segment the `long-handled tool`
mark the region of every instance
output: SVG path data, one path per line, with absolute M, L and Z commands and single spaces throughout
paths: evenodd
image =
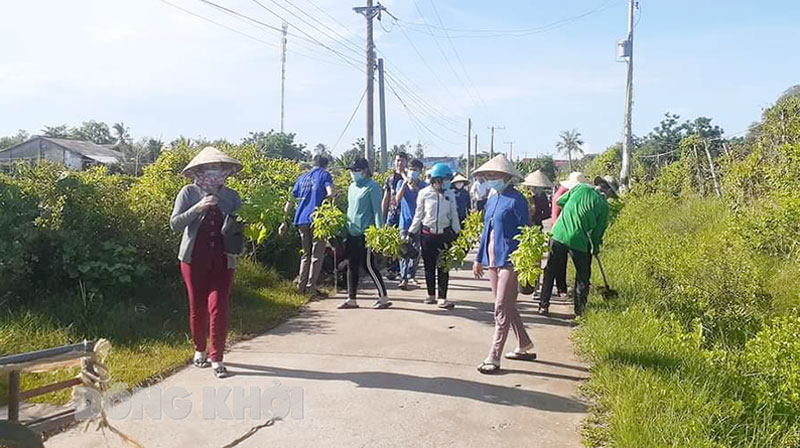
M 603 279 L 604 286 L 597 289 L 605 300 L 616 298 L 618 296 L 618 292 L 610 287 L 608 283 L 607 279 L 602 262 L 598 254 L 593 255 L 597 260 L 598 265 Z
M 608 282 L 602 262 L 598 254 L 594 254 L 593 256 L 597 261 L 603 280 L 604 286 L 597 288 L 603 298 L 607 300 L 615 298 L 618 296 L 618 292 L 610 287 Z M 587 231 L 586 235 L 589 241 L 590 245 L 592 245 L 592 241 L 591 236 Z M 594 252 L 593 248 L 591 252 Z

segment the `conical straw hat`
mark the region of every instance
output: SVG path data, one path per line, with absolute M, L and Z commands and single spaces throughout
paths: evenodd
M 579 184 L 587 184 L 589 183 L 585 176 L 582 172 L 573 172 L 569 175 L 567 180 L 560 182 L 560 184 L 570 190 Z
M 451 183 L 465 182 L 467 183 L 469 182 L 467 178 L 462 175 L 463 174 L 458 173 L 452 180 Z
M 490 172 L 497 172 L 507 174 L 519 180 L 523 180 L 524 176 L 514 167 L 513 163 L 508 160 L 504 154 L 499 154 L 474 171 L 475 175 Z
M 183 174 L 189 176 L 193 170 L 204 165 L 215 163 L 227 164 L 234 174 L 242 169 L 241 163 L 237 160 L 225 154 L 216 148 L 211 146 L 208 146 L 195 156 L 189 164 L 183 169 Z
M 522 185 L 530 187 L 551 187 L 554 185 L 547 176 L 540 170 L 536 170 L 536 171 L 528 175 L 525 179 Z

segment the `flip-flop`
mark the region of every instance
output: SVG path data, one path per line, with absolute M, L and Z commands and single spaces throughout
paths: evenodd
M 503 356 L 507 359 L 513 360 L 528 361 L 533 361 L 537 359 L 536 353 L 522 352 L 518 352 L 514 351 L 512 352 L 508 352 Z
M 337 306 L 338 309 L 355 309 L 359 308 L 359 305 L 346 301 Z
M 484 362 L 482 362 L 477 368 L 478 371 L 483 374 L 495 374 L 499 372 L 500 370 L 500 366 L 496 364 Z

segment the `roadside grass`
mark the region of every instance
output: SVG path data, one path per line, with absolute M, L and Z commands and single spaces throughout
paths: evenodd
M 0 315 L 0 354 L 14 354 L 77 342 L 84 339 L 107 338 L 112 344 L 112 349 L 106 361 L 114 381 L 133 387 L 149 383 L 184 367 L 193 354 L 188 327 L 188 306 L 185 290 L 179 278 L 166 285 L 145 285 L 137 296 L 113 300 L 80 295 L 38 301 L 35 308 L 4 311 Z M 289 317 L 296 315 L 306 302 L 306 298 L 298 294 L 290 283 L 282 280 L 278 274 L 247 259 L 242 259 L 237 270 L 230 311 L 229 342 L 265 332 Z M 44 373 L 22 373 L 20 386 L 25 390 L 72 378 L 78 373 L 78 369 L 63 369 Z M 64 390 L 36 398 L 31 401 L 62 404 L 70 400 L 71 390 Z M 0 382 L 0 396 L 5 397 L 6 386 L 4 377 Z
M 605 302 L 598 294 L 591 296 L 588 309 L 573 337 L 580 355 L 590 363 L 591 377 L 582 388 L 592 404 L 591 416 L 584 421 L 583 442 L 590 447 L 646 448 L 655 447 L 700 447 L 797 448 L 800 444 L 800 302 L 796 293 L 800 260 L 780 260 L 759 254 L 737 240 L 737 234 L 719 223 L 732 221 L 724 207 L 715 200 L 687 199 L 680 203 L 651 197 L 628 205 L 609 231 L 606 250 L 602 254 L 612 288 L 619 290 L 619 297 Z M 598 272 L 594 271 L 594 284 L 602 283 Z

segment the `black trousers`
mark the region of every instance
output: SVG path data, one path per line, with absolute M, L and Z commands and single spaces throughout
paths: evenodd
M 438 298 L 446 300 L 449 281 L 449 272 L 438 267 L 438 260 L 441 252 L 448 249 L 449 245 L 445 235 L 427 234 L 423 233 L 421 236 L 422 256 L 424 263 L 426 285 L 428 296 L 435 296 L 437 288 L 436 279 L 438 273 Z
M 348 275 L 347 279 L 348 291 L 348 297 L 355 301 L 359 285 L 360 269 L 362 265 L 365 267 L 378 292 L 379 297 L 387 297 L 387 291 L 376 262 L 376 256 L 366 247 L 365 236 L 349 236 L 345 243 L 345 247 L 348 259 Z
M 546 307 L 549 306 L 554 282 L 560 266 L 563 265 L 566 269 L 566 262 L 568 254 L 572 259 L 576 270 L 576 276 L 574 294 L 574 306 L 575 314 L 579 315 L 583 313 L 588 298 L 589 286 L 591 274 L 591 265 L 592 259 L 591 254 L 572 249 L 557 241 L 551 239 L 550 246 L 551 250 L 546 268 L 545 267 L 544 279 L 540 301 L 540 306 Z

